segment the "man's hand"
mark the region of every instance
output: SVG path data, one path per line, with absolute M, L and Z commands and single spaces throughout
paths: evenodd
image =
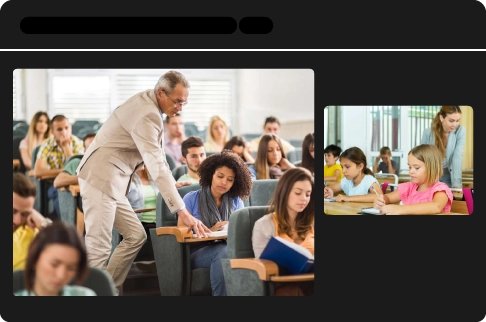
M 211 230 L 204 225 L 201 221 L 192 216 L 186 208 L 184 208 L 177 213 L 179 218 L 183 225 L 189 226 L 188 227 L 188 232 L 189 232 L 194 229 L 194 233 L 198 236 L 196 237 L 207 237 L 207 233 L 211 233 Z
M 71 139 L 71 137 L 65 136 L 63 136 L 60 141 L 59 144 L 63 150 L 64 152 L 64 149 L 70 149 Z
M 27 224 L 33 231 L 36 227 L 38 229 L 42 229 L 49 221 L 41 214 L 36 210 L 34 208 L 31 213 L 27 218 Z
M 176 188 L 180 188 L 184 186 L 188 186 L 193 184 L 189 181 L 182 181 L 180 182 L 176 182 Z

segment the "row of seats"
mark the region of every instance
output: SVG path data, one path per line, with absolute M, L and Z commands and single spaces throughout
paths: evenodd
M 255 222 L 268 213 L 268 206 L 250 206 L 237 210 L 230 215 L 227 238 L 227 258 L 222 259 L 223 272 L 228 296 L 270 296 L 275 295 L 274 282 L 314 282 L 314 273 L 289 276 L 280 276 L 278 267 L 274 262 L 255 258 L 252 245 L 252 233 Z M 190 244 L 204 241 L 204 239 L 194 239 L 191 233 L 187 233 L 186 229 L 173 226 L 164 226 L 150 230 L 156 264 L 157 273 L 161 295 L 180 296 L 211 295 L 209 268 L 202 268 L 192 269 L 190 259 Z
M 184 236 L 189 237 L 184 233 L 184 229 L 177 228 L 177 214 L 171 214 L 160 193 L 158 194 L 156 208 L 156 228 L 150 231 L 161 295 L 172 296 L 205 295 L 211 295 L 211 288 L 208 268 L 191 269 L 189 257 L 190 253 L 189 243 L 184 243 Z M 228 234 L 235 241 L 239 239 L 245 246 L 240 246 L 252 251 L 243 254 L 247 257 L 254 257 L 251 245 L 251 234 L 240 237 L 240 233 L 244 231 L 248 233 L 248 229 L 234 231 L 232 221 L 238 213 L 248 217 L 251 222 L 251 230 L 255 221 L 268 212 L 268 207 L 277 183 L 278 179 L 270 179 L 266 180 L 254 180 L 250 196 L 244 203 L 245 208 L 238 210 L 231 214 Z M 198 183 L 178 189 L 180 196 L 184 197 L 188 192 L 200 189 Z M 244 292 L 257 293 L 257 289 L 261 291 L 261 286 L 249 289 Z M 230 256 L 230 249 L 235 245 L 228 240 L 228 253 Z M 235 290 L 228 290 L 228 295 L 238 295 Z M 236 256 L 239 252 L 231 251 L 232 255 Z M 234 287 L 238 283 L 229 283 Z M 227 273 L 231 275 L 227 267 Z

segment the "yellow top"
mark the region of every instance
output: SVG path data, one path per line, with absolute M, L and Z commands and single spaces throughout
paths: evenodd
M 26 262 L 28 251 L 30 244 L 38 232 L 38 229 L 32 230 L 29 226 L 24 226 L 18 228 L 13 234 L 13 270 L 24 269 Z
M 337 181 L 340 182 L 343 177 L 344 177 L 341 165 L 337 163 L 330 167 L 328 165 L 324 165 L 324 177 L 329 176 L 333 176 L 335 175 L 335 171 L 338 170 L 340 171 L 340 175 Z

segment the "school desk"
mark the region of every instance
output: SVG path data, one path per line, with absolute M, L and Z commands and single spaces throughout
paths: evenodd
M 328 215 L 361 215 L 357 213 L 360 212 L 362 208 L 373 207 L 373 203 L 365 202 L 324 202 L 324 212 Z M 455 213 L 448 212 L 442 213 L 436 215 L 466 215 L 468 214 Z

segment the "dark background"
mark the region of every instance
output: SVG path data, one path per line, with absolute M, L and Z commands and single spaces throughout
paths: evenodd
M 451 51 L 458 48 L 473 49 L 486 47 L 486 11 L 478 1 L 436 2 L 429 8 L 417 2 L 405 2 L 391 6 L 390 2 L 356 3 L 346 1 L 318 4 L 308 1 L 284 5 L 247 2 L 231 4 L 227 2 L 182 2 L 130 5 L 97 3 L 95 7 L 86 3 L 14 0 L 6 3 L 0 10 L 0 47 L 8 50 L 0 52 L 0 105 L 10 112 L 10 91 L 12 72 L 17 68 L 312 68 L 315 74 L 315 150 L 323 148 L 323 109 L 329 105 L 471 105 L 474 111 L 475 133 L 475 158 L 476 202 L 472 216 L 324 216 L 320 197 L 316 204 L 316 295 L 311 298 L 159 298 L 155 297 L 79 298 L 16 298 L 11 294 L 9 215 L 2 216 L 2 280 L 0 314 L 5 321 L 27 321 L 37 317 L 52 321 L 109 319 L 115 321 L 182 319 L 315 319 L 333 321 L 481 321 L 486 311 L 484 205 L 480 200 L 484 193 L 480 183 L 485 174 L 480 159 L 483 120 L 486 103 L 486 54 L 482 51 Z M 237 21 L 246 16 L 271 17 L 273 30 L 266 34 L 244 34 L 237 30 L 233 34 L 195 35 L 156 34 L 146 35 L 69 35 L 24 34 L 20 30 L 20 21 L 27 16 L 84 16 L 207 16 L 231 16 Z M 197 49 L 193 51 L 49 51 L 49 49 L 69 49 L 152 49 Z M 323 154 L 316 153 L 316 196 L 322 196 L 322 176 Z M 240 49 L 290 49 L 274 51 L 197 51 L 217 48 Z M 439 51 L 367 51 L 380 48 L 399 49 L 447 49 Z M 134 33 L 144 33 L 143 24 L 133 24 Z M 10 121 L 6 114 L 2 128 L 10 128 Z M 4 172 L 5 186 L 10 183 L 10 173 Z M 294 50 L 292 49 L 334 49 L 328 51 Z M 87 24 L 87 33 L 97 29 Z M 355 51 L 333 51 L 340 49 L 359 49 Z

